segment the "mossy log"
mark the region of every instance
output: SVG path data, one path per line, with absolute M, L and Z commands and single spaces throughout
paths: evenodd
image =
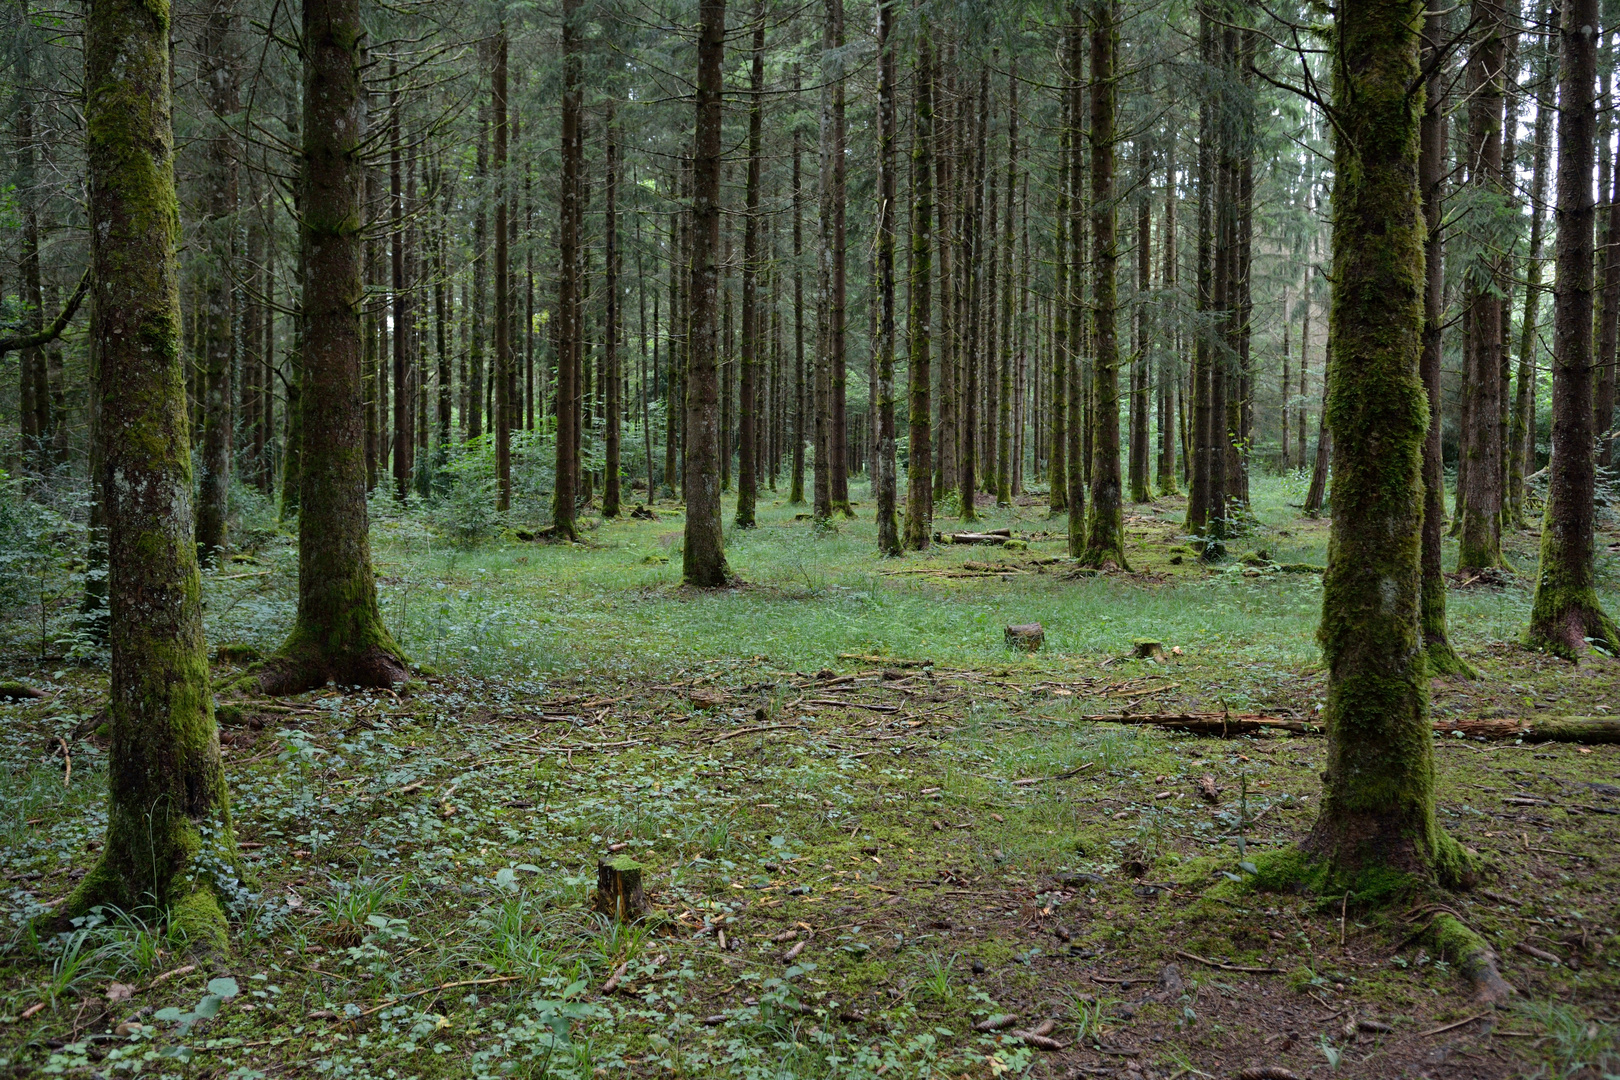
M 1011 538 L 1010 530 L 995 530 L 987 532 L 936 533 L 934 538 L 936 543 L 962 545 L 984 545 L 1001 546 L 1006 544 Z
M 46 695 L 40 690 L 19 681 L 9 680 L 0 682 L 0 700 L 20 700 L 41 699 Z
M 1465 719 L 1431 721 L 1434 733 L 1497 741 L 1520 740 L 1528 743 L 1557 742 L 1588 744 L 1620 743 L 1620 718 L 1599 716 L 1566 717 Z M 1255 713 L 1186 712 L 1182 713 L 1108 714 L 1077 717 L 1078 720 L 1158 727 L 1214 737 L 1230 737 L 1272 730 L 1301 734 L 1321 735 L 1325 732 L 1321 724 Z
M 644 893 L 641 864 L 626 855 L 599 862 L 598 873 L 598 886 L 593 898 L 592 910 L 620 922 L 634 921 L 648 915 L 651 909 Z

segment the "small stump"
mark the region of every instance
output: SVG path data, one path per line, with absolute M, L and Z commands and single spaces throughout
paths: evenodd
M 1167 657 L 1167 653 L 1162 643 L 1158 641 L 1139 639 L 1134 642 L 1133 655 L 1134 659 L 1143 659 L 1163 662 Z
M 1044 627 L 1039 623 L 1011 625 L 1005 628 L 1005 640 L 1008 647 L 1030 652 L 1038 651 L 1044 645 Z
M 643 867 L 639 862 L 627 856 L 619 856 L 611 860 L 598 862 L 598 886 L 593 898 L 593 910 L 620 922 L 629 922 L 642 918 L 651 911 L 644 892 L 642 879 Z

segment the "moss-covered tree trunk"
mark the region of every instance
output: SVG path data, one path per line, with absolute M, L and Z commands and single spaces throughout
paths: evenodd
M 1421 121 L 1419 175 L 1425 226 L 1425 254 L 1424 321 L 1420 370 L 1429 404 L 1429 417 L 1423 453 L 1424 508 L 1421 544 L 1421 617 L 1423 640 L 1431 674 L 1472 676 L 1472 670 L 1458 657 L 1448 638 L 1446 611 L 1447 583 L 1442 563 L 1442 538 L 1445 525 L 1445 500 L 1441 421 L 1441 385 L 1442 339 L 1445 311 L 1442 224 L 1447 128 L 1443 97 L 1445 81 L 1440 52 L 1445 31 L 1445 15 L 1432 11 L 1426 15 L 1423 61 L 1429 72 L 1426 87 L 1426 107 Z
M 894 385 L 895 327 L 895 271 L 894 267 L 897 189 L 895 144 L 896 132 L 894 13 L 895 0 L 879 0 L 879 213 L 877 235 L 878 288 L 880 305 L 878 334 L 873 346 L 877 356 L 877 397 L 873 405 L 876 412 L 876 448 L 870 471 L 876 508 L 877 544 L 882 555 L 899 556 L 901 548 L 896 505 L 896 438 Z
M 1115 62 L 1118 30 L 1115 0 L 1097 0 L 1091 14 L 1090 135 L 1091 222 L 1094 246 L 1092 300 L 1094 347 L 1093 368 L 1091 510 L 1082 562 L 1091 567 L 1129 569 L 1123 551 L 1123 495 L 1120 462 L 1119 379 L 1120 360 L 1117 327 L 1117 210 L 1115 196 L 1115 116 L 1117 97 Z
M 722 67 L 726 16 L 724 0 L 702 0 L 699 11 L 698 69 L 693 167 L 693 218 L 691 256 L 690 345 L 687 357 L 685 492 L 687 506 L 683 550 L 683 577 L 687 585 L 706 587 L 725 586 L 730 576 L 724 555 L 718 461 L 720 455 L 717 310 L 720 204 Z
M 920 20 L 917 30 L 912 145 L 912 196 L 910 240 L 908 339 L 909 391 L 908 491 L 904 523 L 904 547 L 920 551 L 928 545 L 932 511 L 932 455 L 931 400 L 932 230 L 933 208 L 932 171 L 934 90 L 931 47 L 926 20 Z
M 1586 653 L 1589 643 L 1620 653 L 1620 629 L 1599 607 L 1594 585 L 1594 502 L 1595 486 L 1593 384 L 1593 268 L 1595 207 L 1591 181 L 1595 148 L 1596 0 L 1566 0 L 1560 33 L 1561 51 L 1558 128 L 1558 161 L 1554 306 L 1552 454 L 1536 591 L 1527 641 L 1571 659 Z
M 739 405 L 739 467 L 736 521 L 737 528 L 755 528 L 760 458 L 756 450 L 762 418 L 759 412 L 761 357 L 766 345 L 759 293 L 759 277 L 762 264 L 760 207 L 763 128 L 764 42 L 764 11 L 757 10 L 750 76 L 749 141 L 745 196 L 744 249 L 742 273 L 741 370 Z
M 362 34 L 358 0 L 306 0 L 303 17 L 304 71 L 305 80 L 300 234 L 304 332 L 302 414 L 303 448 L 299 528 L 299 602 L 295 625 L 285 644 L 259 675 L 260 688 L 272 694 L 296 693 L 328 683 L 388 687 L 404 681 L 407 673 L 400 652 L 380 618 L 369 543 L 360 307 L 362 296 L 362 144 L 366 127 L 359 47 Z
M 64 905 L 63 918 L 100 904 L 163 910 L 199 944 L 224 948 L 225 925 L 217 894 L 234 883 L 237 862 L 210 690 L 195 539 L 186 390 L 182 356 L 177 253 L 180 226 L 174 181 L 169 70 L 171 19 L 163 0 L 94 0 L 84 23 L 86 153 L 95 310 L 100 487 L 107 522 L 111 661 L 108 826 L 104 854 Z
M 1539 312 L 1542 290 L 1542 261 L 1546 215 L 1544 209 L 1550 160 L 1553 109 L 1551 84 L 1556 57 L 1556 45 L 1549 42 L 1535 46 L 1540 56 L 1536 66 L 1537 81 L 1541 86 L 1536 97 L 1530 208 L 1531 220 L 1529 251 L 1525 263 L 1525 299 L 1521 323 L 1517 374 L 1507 449 L 1509 466 L 1508 517 L 1515 526 L 1524 527 L 1524 477 L 1533 470 L 1534 441 L 1530 434 L 1534 422 L 1533 409 L 1536 353 L 1539 347 Z
M 795 124 L 793 132 L 792 167 L 792 233 L 793 257 L 794 381 L 792 405 L 792 449 L 789 505 L 802 505 L 805 500 L 804 483 L 805 445 L 809 434 L 807 422 L 807 386 L 805 364 L 804 332 L 803 273 L 802 265 L 803 235 L 802 139 L 799 128 Z M 801 80 L 800 69 L 794 68 L 794 93 L 797 101 Z
M 1068 319 L 1068 260 L 1062 254 L 1067 251 L 1070 222 L 1069 197 L 1069 178 L 1077 157 L 1073 146 L 1074 124 L 1071 112 L 1073 93 L 1066 86 L 1059 90 L 1060 100 L 1059 157 L 1054 213 L 1055 231 L 1053 250 L 1058 256 L 1053 261 L 1052 351 L 1050 405 L 1049 514 L 1056 515 L 1068 510 L 1068 483 L 1070 330 Z M 1077 82 L 1080 73 L 1071 71 L 1067 77 Z M 1071 37 L 1078 34 L 1078 28 L 1071 27 L 1068 32 Z
M 1327 704 L 1328 762 L 1320 814 L 1303 848 L 1326 863 L 1328 881 L 1367 893 L 1393 873 L 1454 882 L 1461 874 L 1461 851 L 1435 823 L 1432 737 L 1428 720 L 1427 668 L 1420 632 L 1420 538 L 1424 504 L 1421 463 L 1428 424 L 1426 393 L 1418 372 L 1424 326 L 1425 236 L 1418 168 L 1423 99 L 1409 90 L 1420 80 L 1419 49 L 1423 6 L 1416 0 L 1348 0 L 1337 8 L 1334 77 L 1336 125 L 1329 423 L 1333 441 L 1332 522 L 1319 637 L 1329 671 Z
M 620 346 L 622 316 L 620 298 L 620 247 L 617 233 L 618 131 L 613 107 L 610 103 L 604 123 L 606 168 L 604 230 L 604 322 L 603 361 L 605 390 L 602 411 L 604 427 L 603 517 L 618 517 L 621 501 L 621 423 L 624 407 L 621 399 L 624 383 Z M 529 351 L 526 395 L 529 429 L 534 427 L 534 397 L 531 347 Z M 528 254 L 529 299 L 527 321 L 532 328 L 533 245 Z M 525 330 L 525 340 L 532 342 L 533 334 Z M 526 202 L 528 197 L 528 178 L 525 174 Z
M 1085 263 L 1084 210 L 1085 171 L 1083 161 L 1085 81 L 1082 77 L 1085 54 L 1084 12 L 1080 2 L 1071 2 L 1068 9 L 1069 29 L 1068 54 L 1069 81 L 1068 133 L 1070 150 L 1066 200 L 1066 248 L 1054 253 L 1068 264 L 1064 272 L 1067 287 L 1056 295 L 1055 302 L 1065 308 L 1068 336 L 1066 387 L 1067 391 L 1066 466 L 1067 547 L 1070 557 L 1081 558 L 1086 548 L 1086 488 L 1092 427 L 1086 412 L 1088 398 L 1083 361 L 1086 339 L 1086 325 L 1082 276 Z
M 1018 144 L 1017 59 L 1015 55 L 1009 58 L 1008 91 L 1008 135 L 1007 190 L 1005 199 L 1002 254 L 1004 284 L 1001 294 L 1001 336 L 996 425 L 996 494 L 998 507 L 1011 507 L 1016 470 L 1014 463 L 1015 385 L 1014 263 L 1015 223 L 1014 215 L 1018 177 Z
M 490 418 L 496 454 L 497 509 L 504 514 L 511 510 L 511 439 L 513 404 L 512 280 L 510 254 L 513 190 L 508 173 L 508 39 L 502 24 L 492 44 L 493 58 L 491 97 L 493 136 L 493 169 L 495 181 L 494 230 L 494 327 L 493 400 Z M 559 346 L 559 369 L 570 362 L 571 352 Z M 565 5 L 563 20 L 565 35 L 572 24 L 571 13 Z M 567 521 L 572 522 L 572 500 L 566 500 Z M 561 516 L 555 522 L 558 533 L 566 533 Z M 559 485 L 555 506 L 564 507 Z M 565 139 L 564 152 L 566 174 L 569 145 Z M 565 71 L 570 54 L 565 38 Z M 565 73 L 565 114 L 568 79 Z M 564 442 L 559 430 L 558 446 Z
M 843 0 L 826 0 L 827 24 L 833 54 L 823 58 L 833 69 L 832 103 L 831 248 L 831 289 L 827 315 L 827 341 L 829 384 L 827 452 L 829 456 L 830 507 L 846 517 L 853 517 L 848 490 L 849 448 L 847 433 L 847 243 L 846 212 L 847 208 L 846 63 L 841 54 L 846 44 Z

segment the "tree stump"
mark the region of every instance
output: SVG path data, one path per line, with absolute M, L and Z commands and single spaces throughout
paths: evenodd
M 1144 659 L 1162 662 L 1166 659 L 1168 654 L 1161 642 L 1143 639 L 1137 639 L 1134 643 L 1132 656 L 1136 659 Z
M 1005 628 L 1005 639 L 1008 647 L 1030 652 L 1038 651 L 1044 644 L 1044 627 L 1039 623 L 1018 625 L 1010 625 Z
M 628 856 L 619 856 L 611 860 L 598 862 L 598 887 L 593 896 L 593 910 L 620 922 L 629 922 L 642 918 L 651 911 L 643 889 L 641 864 Z

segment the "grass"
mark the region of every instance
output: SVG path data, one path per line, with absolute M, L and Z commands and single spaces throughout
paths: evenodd
M 33 942 L 24 926 L 89 867 L 104 829 L 105 755 L 93 730 L 106 685 L 95 668 L 30 668 L 38 622 L 3 640 L 10 671 L 50 689 L 47 700 L 0 704 L 0 848 L 10 940 L 0 958 L 0 1076 L 112 1073 L 184 1045 L 194 1059 L 161 1058 L 164 1074 L 468 1077 L 952 1077 L 1119 1068 L 1122 1047 L 1156 1075 L 1224 1076 L 1260 1063 L 1325 1073 L 1330 1046 L 1343 1076 L 1415 1075 L 1441 1045 L 1469 1076 L 1593 1076 L 1614 1066 L 1613 848 L 1612 748 L 1437 745 L 1441 821 L 1488 861 L 1491 892 L 1452 900 L 1497 949 L 1528 1005 L 1509 1022 L 1535 1038 L 1493 1037 L 1467 1025 L 1437 1041 L 1419 1033 L 1471 1015 L 1455 973 L 1411 943 L 1397 914 L 1321 908 L 1313 899 L 1216 889 L 1257 853 L 1299 839 L 1313 820 L 1324 748 L 1320 738 L 1205 739 L 1088 721 L 1099 712 L 1253 708 L 1311 717 L 1325 689 L 1315 637 L 1320 578 L 1190 562 L 1175 503 L 1141 510 L 1127 526 L 1134 576 L 1074 577 L 1042 507 L 988 512 L 986 524 L 1032 536 L 1029 552 L 943 546 L 899 561 L 875 557 L 866 492 L 856 489 L 859 517 L 822 536 L 779 501 L 762 503 L 760 529 L 727 537 L 738 588 L 702 594 L 678 584 L 681 518 L 587 524 L 584 545 L 449 544 L 423 512 L 376 502 L 376 555 L 385 617 L 428 674 L 399 696 L 328 689 L 279 703 L 249 702 L 221 735 L 237 830 L 254 875 L 233 906 L 233 956 L 182 975 L 188 952 L 153 913 L 106 913 L 67 936 Z M 1566 665 L 1515 647 L 1530 599 L 1523 576 L 1505 589 L 1452 591 L 1453 636 L 1485 680 L 1434 685 L 1436 711 L 1466 715 L 1600 712 L 1616 699 L 1615 664 Z M 209 639 L 273 648 L 292 615 L 295 562 L 285 537 L 264 530 L 252 557 L 263 576 L 208 575 Z M 1254 531 L 1232 549 L 1320 565 L 1327 525 L 1297 516 L 1295 480 L 1256 478 Z M 612 848 L 643 862 L 658 920 L 626 928 L 589 913 L 597 860 Z M 1049 1055 L 974 1022 L 1012 1011 L 1026 1028 L 1050 1016 L 1065 1050 Z M 141 1009 L 191 1009 L 227 971 L 242 991 L 186 1031 Z M 1001 627 L 1035 620 L 1048 628 L 1043 652 L 1007 652 Z M 1140 637 L 1182 650 L 1163 664 L 1122 659 Z M 1347 1015 L 1387 1020 L 1392 1034 L 1344 1038 Z M 1604 542 L 1604 602 L 1620 608 L 1620 573 Z M 1578 964 L 1552 967 L 1512 948 L 1530 940 Z M 73 745 L 73 781 L 45 751 L 59 734 Z M 934 661 L 928 670 L 840 658 L 842 654 Z M 1158 994 L 1164 964 L 1180 965 L 1183 994 Z M 1297 974 L 1255 975 L 1189 960 L 1185 955 Z M 132 1001 L 107 1003 L 109 981 L 136 985 Z M 1508 548 L 1522 567 L 1535 538 L 1515 533 Z M 1207 775 L 1222 791 L 1211 807 L 1194 790 Z M 961 578 L 969 562 L 1006 572 Z M 620 993 L 600 989 L 625 964 Z

